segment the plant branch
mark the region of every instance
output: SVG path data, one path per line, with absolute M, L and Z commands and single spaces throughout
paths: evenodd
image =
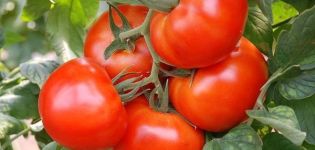
M 139 34 L 143 36 L 147 45 L 149 51 L 152 57 L 153 61 L 150 76 L 143 79 L 143 80 L 135 82 L 130 84 L 125 87 L 125 90 L 131 90 L 135 87 L 138 87 L 147 85 L 151 83 L 153 83 L 157 89 L 156 89 L 158 94 L 162 94 L 163 95 L 167 94 L 167 93 L 163 88 L 159 79 L 159 72 L 160 68 L 159 63 L 160 65 L 160 59 L 156 52 L 155 51 L 151 41 L 150 34 L 150 26 L 154 11 L 153 9 L 150 9 L 142 25 L 139 26 L 131 30 L 124 32 L 120 33 L 119 37 L 123 40 L 127 39 L 131 37 Z M 159 96 L 161 99 L 161 107 L 163 107 L 163 109 L 157 108 L 157 110 L 167 111 L 166 107 L 168 104 L 168 100 L 163 100 L 166 98 L 162 98 L 160 97 L 164 97 L 160 95 Z M 150 106 L 154 109 L 156 107 Z
M 29 132 L 31 129 L 30 127 L 29 127 L 25 129 L 20 132 L 12 137 L 11 139 L 10 137 L 10 140 L 3 144 L 2 148 L 5 149 L 9 146 L 10 146 L 11 143 L 18 138 L 23 135 Z
M 258 97 L 255 105 L 253 109 L 254 110 L 261 109 L 259 108 L 266 109 L 263 104 L 264 102 L 265 95 L 267 94 L 269 88 L 272 84 L 272 83 L 276 82 L 279 78 L 280 77 L 282 76 L 292 69 L 297 67 L 301 67 L 298 65 L 295 65 L 291 66 L 284 70 L 282 69 L 277 70 L 269 79 L 262 87 L 260 91 L 260 93 Z M 251 125 L 253 121 L 253 118 L 249 118 L 248 122 L 246 123 L 249 125 Z

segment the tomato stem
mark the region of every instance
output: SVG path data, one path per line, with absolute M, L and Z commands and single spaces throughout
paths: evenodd
M 137 0 L 146 6 L 152 9 L 159 11 L 165 12 L 169 12 L 175 7 L 179 4 L 179 0 L 158 0 L 160 1 L 154 0 Z
M 129 30 L 125 32 L 120 33 L 119 36 L 121 40 L 124 40 L 128 38 L 142 33 L 140 32 L 143 30 L 143 26 L 141 26 L 143 25 L 139 26 L 133 29 Z
M 155 51 L 151 41 L 150 34 L 150 26 L 154 11 L 153 9 L 149 9 L 148 13 L 142 25 L 128 31 L 120 33 L 119 37 L 123 40 L 133 36 L 136 35 L 141 34 L 144 38 L 148 48 L 153 60 L 150 76 L 143 79 L 143 80 L 132 83 L 125 87 L 125 90 L 131 90 L 136 87 L 140 87 L 153 83 L 157 89 L 157 92 L 159 96 L 160 100 L 160 107 L 158 108 L 154 107 L 156 106 L 151 106 L 152 108 L 156 108 L 156 110 L 164 112 L 168 112 L 168 91 L 164 91 L 163 87 L 159 79 L 159 74 L 160 68 L 159 63 L 160 65 L 160 59 L 156 52 Z
M 9 145 L 10 146 L 11 143 L 18 138 L 23 135 L 29 132 L 31 129 L 29 126 L 28 128 L 26 128 L 17 134 L 13 137 L 8 140 L 10 141 L 7 141 L 7 142 L 3 144 L 2 149 L 6 149 Z

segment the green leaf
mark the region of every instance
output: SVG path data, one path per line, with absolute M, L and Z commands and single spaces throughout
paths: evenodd
M 312 7 L 313 5 L 314 7 L 315 1 L 313 0 L 282 0 L 285 2 L 290 4 L 296 8 L 299 12 L 303 12 L 304 10 Z
M 33 84 L 28 81 L 22 81 L 16 86 L 10 89 L 4 94 L 0 96 L 0 113 L 2 113 L 10 115 L 16 118 L 21 119 L 38 118 L 38 109 L 37 105 L 38 105 L 37 101 L 38 97 L 39 89 L 37 85 Z
M 9 46 L 15 44 L 26 40 L 26 38 L 22 35 L 16 32 L 11 31 L 7 31 L 4 33 L 5 35 L 4 34 L 5 38 L 5 46 Z
M 272 24 L 273 21 L 273 17 L 272 8 L 272 4 L 273 0 L 260 0 L 258 1 L 257 2 L 259 7 L 263 13 L 268 19 Z
M 303 150 L 303 148 L 295 145 L 290 141 L 283 136 L 283 135 L 276 133 L 271 133 L 267 135 L 263 138 L 263 150 L 282 150 L 280 149 L 287 150 Z
M 233 129 L 222 138 L 220 139 L 213 139 L 213 140 L 206 143 L 203 149 L 204 150 L 261 150 L 262 148 L 262 143 L 260 138 L 255 131 L 250 126 L 246 125 L 241 125 Z
M 291 19 L 288 23 L 283 24 L 275 29 L 273 33 L 274 39 L 278 39 L 280 35 L 283 31 L 287 31 L 291 29 L 292 25 L 293 24 L 290 24 Z
M 286 20 L 290 18 L 298 15 L 299 14 L 297 10 L 295 8 L 288 4 L 282 1 L 278 0 L 274 2 L 273 3 L 272 5 L 274 24 L 277 24 Z
M 67 43 L 69 48 L 78 55 L 82 54 L 84 36 L 85 34 L 85 28 L 93 19 L 96 15 L 98 9 L 99 1 L 74 0 L 57 0 L 52 10 L 48 12 L 47 25 L 47 31 L 52 34 L 55 40 L 60 43 Z
M 315 96 L 308 98 L 301 101 L 286 101 L 285 104 L 293 108 L 296 114 L 298 120 L 301 127 L 302 131 L 306 132 L 307 134 L 306 140 L 307 142 L 315 145 L 315 127 L 314 129 L 315 121 L 315 100 Z
M 0 85 L 1 83 L 1 81 L 6 78 L 9 71 L 7 67 L 0 61 Z M 1 90 L 1 85 L 0 87 Z M 1 95 L 1 91 L 0 93 Z
M 5 77 L 0 83 L 0 95 L 2 95 L 15 86 L 17 86 L 23 79 L 22 80 L 20 73 L 19 75 L 19 70 L 20 69 L 16 68 L 6 75 L 6 79 Z
M 258 49 L 260 49 L 263 53 L 268 54 L 270 53 L 272 47 L 273 39 L 272 27 L 270 21 L 266 18 L 262 12 L 258 7 L 253 6 L 249 8 L 248 20 L 247 21 L 245 30 L 244 35 L 247 38 L 256 45 Z
M 284 98 L 279 92 L 276 85 L 272 85 L 268 90 L 267 100 L 275 102 L 276 105 L 285 105 L 290 107 L 295 110 L 294 111 L 299 122 L 299 124 L 301 128 L 301 130 L 307 133 L 306 141 L 311 144 L 315 144 L 315 130 L 314 126 L 315 122 L 315 95 L 309 98 L 303 99 L 305 100 L 295 101 L 289 101 Z
M 315 7 L 311 8 L 313 9 L 308 10 L 303 13 L 298 17 L 296 19 L 292 26 L 291 30 L 282 32 L 282 34 L 280 35 L 274 56 L 270 60 L 270 68 L 271 72 L 275 72 L 275 71 L 280 69 L 284 70 L 294 65 L 306 65 L 311 63 L 309 62 L 315 63 L 315 27 L 314 29 L 315 23 Z
M 55 142 L 52 142 L 48 144 L 41 150 L 67 150 L 67 149 L 61 146 Z
M 315 149 L 315 145 L 310 144 L 306 142 L 304 142 L 303 147 L 308 150 L 314 150 Z
M 57 0 L 57 6 L 60 1 L 60 4 L 68 5 L 70 3 L 71 8 L 69 8 L 71 22 L 75 25 L 80 25 L 84 27 L 85 27 L 93 21 L 96 16 L 99 6 L 99 1 L 95 0 L 90 1 L 84 0 L 71 0 L 73 1 L 65 0 Z
M 59 65 L 59 63 L 55 61 L 49 60 L 51 61 L 31 61 L 24 63 L 20 65 L 21 74 L 28 79 L 33 83 L 37 84 L 40 86 L 44 85 L 43 84 L 49 76 Z
M 0 28 L 0 50 L 4 45 L 5 40 L 4 37 L 4 32 L 2 28 Z
M 23 21 L 32 21 L 37 19 L 42 16 L 45 12 L 49 10 L 51 6 L 51 2 L 48 0 L 27 0 L 26 6 L 23 9 L 22 15 L 21 17 Z
M 301 145 L 305 139 L 306 137 L 306 133 L 301 131 L 299 124 L 299 123 L 293 109 L 289 107 L 283 106 L 277 106 L 279 107 L 271 108 L 269 112 L 265 110 L 252 110 L 247 112 L 247 113 L 250 117 L 270 126 L 281 132 L 282 134 L 292 142 L 297 145 Z
M 52 142 L 48 144 L 41 150 L 57 150 L 57 149 L 59 145 L 55 142 Z
M 0 71 L 3 72 L 9 72 L 9 70 L 1 61 L 0 63 Z
M 25 125 L 24 123 L 18 120 L 17 119 L 7 115 L 0 113 L 0 139 L 4 139 L 5 137 L 9 135 L 18 133 L 19 132 L 24 129 Z
M 6 32 L 6 38 L 5 48 L 4 48 L 8 54 L 8 56 L 6 60 L 4 60 L 6 64 L 9 68 L 13 68 L 17 67 L 20 63 L 22 63 L 31 59 L 33 54 L 42 54 L 47 53 L 47 51 L 51 50 L 50 46 L 51 43 L 49 42 L 47 33 L 42 29 L 39 29 L 39 27 L 44 28 L 38 21 L 36 24 L 36 30 L 29 31 L 28 32 L 26 28 L 22 33 L 16 32 L 17 33 L 11 32 Z M 7 35 L 10 35 L 9 38 Z M 15 29 L 18 30 L 20 29 Z
M 298 100 L 305 99 L 305 98 L 313 96 L 315 93 L 315 68 L 314 70 L 304 71 L 300 74 L 291 78 L 287 78 L 279 81 L 278 86 L 280 92 L 283 96 L 285 98 L 288 100 Z

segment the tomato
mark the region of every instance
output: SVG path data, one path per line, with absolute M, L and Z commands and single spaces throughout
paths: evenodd
M 199 68 L 208 66 L 216 63 L 228 57 L 229 53 L 235 49 L 237 43 L 241 37 L 245 25 L 248 8 L 247 0 L 181 0 L 178 6 L 172 10 L 169 14 L 158 13 L 152 21 L 151 28 L 151 38 L 153 46 L 160 57 L 165 61 L 179 68 Z
M 253 108 L 262 86 L 267 81 L 268 73 L 266 63 L 263 57 L 256 47 L 251 42 L 244 38 L 242 38 L 240 42 L 240 48 L 230 54 L 230 56 L 224 61 L 212 66 L 198 70 L 195 75 L 193 82 L 190 85 L 190 78 L 184 78 L 176 77 L 171 79 L 169 86 L 170 99 L 177 111 L 179 112 L 198 127 L 211 132 L 218 132 L 225 131 L 235 126 L 246 119 L 246 110 Z
M 163 113 L 155 111 L 149 107 L 148 103 L 145 97 L 139 97 L 131 102 L 127 104 L 126 108 L 128 115 L 128 126 L 127 131 L 124 137 L 120 143 L 113 149 L 118 150 L 159 150 L 163 149 L 172 150 L 201 150 L 203 146 L 204 142 L 204 137 L 202 131 L 191 126 L 182 119 L 179 115 L 170 113 Z
M 60 144 L 69 148 L 77 150 L 96 149 L 112 147 L 120 141 L 127 127 L 127 115 L 119 96 L 111 82 L 110 78 L 104 69 L 99 64 L 92 60 L 80 58 L 72 60 L 60 66 L 57 70 L 53 72 L 43 86 L 39 98 L 39 110 L 45 129 L 52 138 Z
M 122 80 L 133 77 L 142 75 L 143 76 L 149 76 L 152 64 L 152 58 L 149 52 L 145 42 L 143 38 L 137 39 L 134 51 L 123 50 L 113 54 L 109 59 L 105 60 L 104 55 L 105 50 L 111 43 L 115 39 L 110 28 L 109 20 L 109 16 L 108 12 L 105 12 L 91 27 L 88 33 L 85 41 L 84 50 L 84 56 L 95 60 L 104 66 L 108 73 L 111 78 L 115 77 L 118 74 L 124 69 L 129 67 L 128 72 L 137 72 L 141 74 L 135 75 L 129 75 L 122 79 Z M 127 18 L 132 27 L 140 26 L 144 20 L 148 10 L 144 7 L 140 6 L 131 6 L 125 5 L 118 7 L 121 11 Z M 116 13 L 114 11 L 114 17 L 116 24 L 121 25 L 121 21 Z

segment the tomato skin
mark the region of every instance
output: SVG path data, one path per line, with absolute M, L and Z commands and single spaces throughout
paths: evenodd
M 153 46 L 160 57 L 165 61 L 179 68 L 200 68 L 212 65 L 222 60 L 229 55 L 229 53 L 235 49 L 237 43 L 241 37 L 246 22 L 248 7 L 247 0 L 181 0 L 178 6 L 172 10 L 169 14 L 158 13 L 154 18 L 151 25 L 151 38 Z
M 267 81 L 268 73 L 266 63 L 263 57 L 256 47 L 251 42 L 244 38 L 241 39 L 240 48 L 236 51 L 232 52 L 226 60 L 215 65 L 206 68 L 200 69 L 196 72 L 191 88 L 190 85 L 190 78 L 181 78 L 177 77 L 170 80 L 169 88 L 170 98 L 176 110 L 198 127 L 205 130 L 213 132 L 220 132 L 225 131 L 235 126 L 247 118 L 245 111 L 253 108 L 262 86 Z
M 123 50 L 113 54 L 109 59 L 105 60 L 104 55 L 105 50 L 111 43 L 115 39 L 110 28 L 109 20 L 109 16 L 108 12 L 105 12 L 91 27 L 88 33 L 85 41 L 84 50 L 84 56 L 95 60 L 104 66 L 108 73 L 111 78 L 115 77 L 119 73 L 126 68 L 130 67 L 128 72 L 138 72 L 142 74 L 138 75 L 130 75 L 122 79 L 123 80 L 133 77 L 142 75 L 143 76 L 149 76 L 150 71 L 152 64 L 152 58 L 149 52 L 145 42 L 143 38 L 137 39 L 134 51 Z M 123 5 L 118 7 L 121 11 L 127 18 L 132 27 L 136 27 L 142 24 L 148 11 L 147 8 L 140 6 L 133 6 Z M 118 16 L 116 12 L 113 12 L 115 21 L 119 25 L 121 25 L 121 21 Z
M 43 86 L 39 98 L 39 111 L 45 128 L 48 134 L 56 141 L 62 145 L 75 150 L 91 150 L 111 147 L 118 143 L 125 132 L 127 125 L 127 115 L 119 96 L 111 82 L 111 81 L 105 70 L 93 60 L 80 58 L 72 60 L 60 66 L 57 70 L 53 72 Z
M 126 108 L 128 115 L 128 126 L 127 131 L 124 137 L 120 143 L 113 150 L 159 150 L 163 149 L 172 150 L 201 150 L 204 144 L 204 137 L 202 131 L 191 126 L 186 122 L 182 118 L 176 114 L 167 113 L 163 113 L 155 111 L 149 107 L 148 103 L 145 97 L 139 97 L 131 102 L 127 104 Z

